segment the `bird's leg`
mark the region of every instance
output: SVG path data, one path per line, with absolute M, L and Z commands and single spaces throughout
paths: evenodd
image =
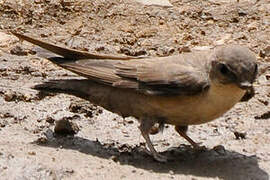
M 175 126 L 175 130 L 177 131 L 179 135 L 186 139 L 193 147 L 193 148 L 198 149 L 202 149 L 205 148 L 200 146 L 190 138 L 186 133 L 188 129 L 188 126 Z
M 159 154 L 155 149 L 150 139 L 149 134 L 150 131 L 152 127 L 155 123 L 155 122 L 149 119 L 142 119 L 140 123 L 139 130 L 140 128 L 141 133 L 145 140 L 147 145 L 155 160 L 159 161 L 160 162 L 167 162 L 167 158 L 166 157 Z

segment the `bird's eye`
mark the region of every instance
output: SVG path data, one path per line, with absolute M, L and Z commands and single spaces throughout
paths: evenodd
M 229 71 L 229 70 L 226 66 L 225 64 L 222 64 L 220 68 L 220 72 L 224 75 L 226 75 Z

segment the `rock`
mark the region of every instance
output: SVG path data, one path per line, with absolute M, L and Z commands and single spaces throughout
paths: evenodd
M 225 34 L 225 35 L 220 38 L 222 39 L 218 39 L 220 40 L 215 41 L 215 45 L 221 45 L 226 44 L 227 41 L 232 37 L 231 34 Z
M 56 120 L 51 117 L 47 117 L 46 119 L 46 123 L 47 122 L 51 124 L 53 124 L 55 121 Z
M 117 156 L 113 155 L 109 158 L 115 162 L 117 162 L 119 160 Z
M 36 155 L 36 152 L 35 151 L 32 151 L 28 152 L 28 155 Z
M 65 42 L 65 45 L 73 49 L 82 49 L 80 48 L 84 47 L 84 39 L 83 39 L 79 37 L 70 37 L 72 38 L 68 38 Z
M 266 56 L 270 56 L 270 45 L 269 45 L 264 49 Z
M 74 118 L 74 116 L 72 117 L 64 117 L 63 119 L 56 121 L 56 125 L 55 126 L 54 131 L 56 134 L 65 135 L 73 135 L 78 133 L 79 129 L 78 125 L 73 122 L 69 121 Z
M 170 170 L 169 173 L 170 175 L 174 175 L 175 174 L 173 170 Z
M 136 37 L 139 38 L 147 38 L 155 36 L 158 32 L 158 29 L 156 28 L 145 28 L 141 30 L 136 33 Z
M 220 145 L 216 146 L 213 148 L 214 151 L 221 155 L 225 155 L 226 154 L 226 150 L 225 150 L 224 146 Z
M 179 53 L 190 52 L 191 52 L 191 51 L 190 47 L 186 46 L 182 46 L 184 47 L 179 47 L 178 49 Z
M 100 115 L 98 114 L 102 113 L 102 109 L 99 107 L 88 102 L 83 100 L 79 100 L 79 101 L 72 102 L 69 107 L 70 112 L 82 114 L 84 114 L 85 117 L 89 117 L 90 118 L 96 115 Z
M 231 3 L 237 1 L 235 0 L 209 0 L 209 2 L 220 5 L 221 4 Z
M 248 89 L 245 94 L 241 99 L 240 102 L 244 102 L 248 101 L 255 96 L 255 89 L 253 88 L 249 89 Z
M 158 48 L 157 55 L 160 56 L 167 56 L 172 55 L 175 51 L 176 50 L 172 47 L 164 46 L 162 46 Z
M 247 25 L 247 28 L 249 32 L 253 30 L 257 30 L 258 24 L 256 21 L 255 22 L 251 22 L 251 23 Z
M 8 92 L 4 93 L 4 97 L 5 101 L 9 102 L 12 101 L 15 96 L 14 92 L 10 91 L 6 91 Z
M 120 49 L 118 53 L 124 54 L 128 56 L 142 56 L 147 54 L 147 52 L 143 49 L 135 50 L 137 49 L 126 48 L 124 47 Z
M 242 139 L 246 139 L 246 137 L 247 133 L 243 132 L 245 133 L 242 132 L 239 132 L 235 131 L 234 134 L 237 140 Z
M 45 137 L 39 137 L 36 141 L 37 144 L 46 144 L 48 141 L 49 140 Z
M 2 32 L 0 32 L 0 47 L 2 48 L 6 48 L 16 41 L 14 37 L 13 39 L 13 36 L 7 34 Z
M 209 50 L 213 48 L 212 46 L 197 46 L 193 48 L 192 47 L 192 51 L 202 51 Z
M 270 57 L 270 45 L 266 47 L 262 50 L 260 50 L 259 55 L 259 56 L 263 58 L 268 57 Z
M 165 7 L 172 7 L 173 5 L 167 0 L 136 0 L 136 1 L 145 5 L 153 5 Z
M 16 46 L 10 50 L 10 53 L 14 55 L 23 56 L 27 55 L 27 52 L 24 50 L 19 46 Z
M 267 112 L 266 112 L 261 115 L 256 116 L 253 118 L 258 119 L 269 119 L 270 117 L 270 111 L 269 111 Z

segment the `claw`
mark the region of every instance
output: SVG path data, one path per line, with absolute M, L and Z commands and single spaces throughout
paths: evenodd
M 202 143 L 197 143 L 192 140 L 186 133 L 188 128 L 187 126 L 175 126 L 175 130 L 177 131 L 179 135 L 186 139 L 193 147 L 195 150 L 206 150 L 206 148 L 207 147 L 203 146 L 198 145 Z
M 156 161 L 161 162 L 163 163 L 168 161 L 167 157 L 160 155 L 155 149 L 151 141 L 149 135 L 149 131 L 150 133 L 151 128 L 155 122 L 154 121 L 150 121 L 144 120 L 145 121 L 141 121 L 141 123 L 139 127 L 140 130 L 142 135 L 143 136 L 150 151 L 152 156 L 153 156 Z
M 153 154 L 154 159 L 159 162 L 164 163 L 166 163 L 168 161 L 167 157 L 157 153 L 155 154 Z

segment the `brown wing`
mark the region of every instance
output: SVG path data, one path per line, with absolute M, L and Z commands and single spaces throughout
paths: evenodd
M 177 59 L 182 56 L 175 56 L 175 57 L 134 60 L 127 61 L 93 60 L 94 59 L 77 60 L 73 61 L 62 58 L 51 58 L 50 60 L 62 67 L 92 80 L 119 88 L 133 89 L 146 94 L 157 95 L 192 95 L 204 91 L 210 86 L 207 74 L 198 67 L 202 66 L 195 67 L 189 63 L 184 63 Z
M 124 88 L 133 89 L 143 93 L 154 95 L 189 95 L 198 93 L 203 91 L 210 86 L 208 77 L 206 71 L 203 67 L 207 61 L 203 60 L 201 54 L 192 53 L 185 55 L 174 56 L 159 58 L 149 58 L 141 59 L 129 57 L 102 55 L 98 55 L 74 50 L 57 46 L 19 34 L 13 32 L 13 34 L 22 39 L 28 41 L 63 57 L 50 57 L 49 60 L 66 69 L 97 82 L 102 83 L 119 88 Z
M 200 63 L 194 65 L 191 58 L 191 62 L 186 61 L 189 56 L 180 56 L 175 56 L 160 58 L 140 60 L 134 60 L 123 62 L 117 63 L 115 66 L 116 71 L 115 74 L 116 74 L 124 79 L 113 83 L 114 87 L 135 88 L 140 91 L 148 94 L 159 95 L 190 95 L 198 93 L 203 91 L 207 89 L 210 85 L 209 80 L 207 74 L 205 70 Z M 134 80 L 137 84 L 135 86 Z
M 114 82 L 116 82 L 122 79 L 121 77 L 115 74 L 114 69 L 114 65 L 119 62 L 118 61 L 104 60 L 88 59 L 80 60 L 72 60 L 60 57 L 52 57 L 47 59 L 49 60 L 57 65 L 75 73 L 82 76 L 95 81 L 98 82 L 112 86 Z

